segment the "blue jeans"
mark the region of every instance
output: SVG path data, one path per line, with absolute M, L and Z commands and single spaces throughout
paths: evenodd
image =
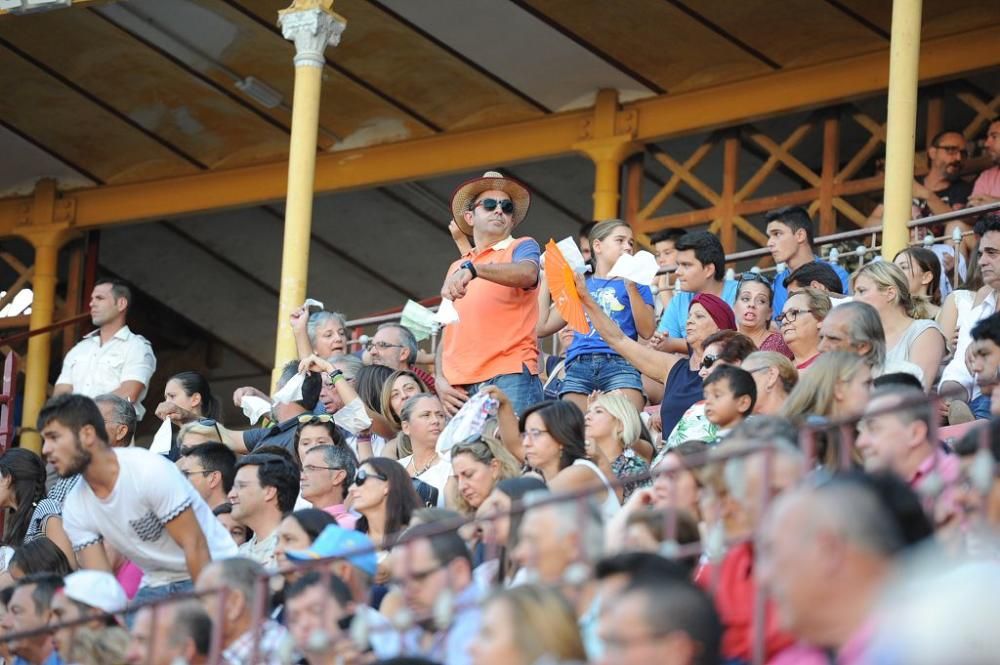
M 640 374 L 628 361 L 616 354 L 581 354 L 568 363 L 565 370 L 565 377 L 559 391 L 560 397 L 569 394 L 589 395 L 595 390 L 609 392 L 620 389 L 630 389 L 642 392 L 643 388 Z
M 176 594 L 192 592 L 194 589 L 194 584 L 190 579 L 153 587 L 148 586 L 140 588 L 138 592 L 129 605 L 138 605 L 143 603 L 170 597 Z M 130 630 L 131 628 L 136 612 L 128 612 L 126 615 L 126 622 Z
M 485 381 L 464 386 L 470 397 L 486 386 L 495 385 L 507 395 L 515 412 L 519 416 L 529 407 L 544 400 L 541 381 L 538 376 L 531 373 L 527 367 L 523 366 L 522 372 L 515 374 L 509 374 L 499 375 Z

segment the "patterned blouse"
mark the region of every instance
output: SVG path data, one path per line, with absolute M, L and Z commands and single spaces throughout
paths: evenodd
M 74 475 L 67 478 L 62 478 L 53 485 L 45 498 L 38 502 L 33 512 L 23 542 L 29 542 L 44 535 L 48 519 L 53 516 L 61 516 L 64 503 L 67 496 L 80 479 L 80 475 Z
M 648 472 L 650 468 L 649 464 L 645 459 L 638 455 L 630 448 L 626 448 L 624 452 L 615 459 L 612 463 L 612 469 L 616 478 L 621 479 L 634 475 Z M 650 486 L 652 481 L 647 479 L 643 481 L 626 482 L 623 486 L 623 501 L 628 499 L 631 494 L 637 489 Z

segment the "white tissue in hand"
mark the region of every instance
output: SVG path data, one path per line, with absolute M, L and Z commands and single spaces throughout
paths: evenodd
M 458 322 L 459 318 L 457 310 L 455 309 L 453 301 L 446 299 L 442 299 L 441 303 L 438 310 L 435 315 L 435 320 L 442 325 L 446 325 Z
M 567 237 L 557 243 L 556 244 L 567 263 L 576 273 L 582 273 L 586 272 L 587 265 L 577 243 L 576 239 L 572 237 Z
M 171 420 L 168 418 L 162 421 L 161 425 L 157 430 L 149 449 L 152 452 L 160 454 L 166 454 L 170 452 L 172 441 L 172 433 Z
M 333 419 L 335 424 L 351 433 L 356 435 L 372 426 L 372 422 L 366 411 L 364 404 L 360 397 L 356 397 L 333 414 Z
M 653 255 L 645 251 L 639 251 L 633 255 L 623 254 L 616 262 L 608 274 L 609 277 L 620 277 L 642 285 L 652 285 L 659 267 Z
M 311 298 L 307 298 L 303 303 L 302 307 L 308 311 L 322 311 L 324 308 L 324 304 L 321 302 Z
M 240 405 L 244 414 L 248 419 L 251 425 L 256 425 L 264 415 L 270 412 L 271 408 L 271 404 L 266 399 L 252 395 L 244 395 L 241 400 Z
M 299 373 L 294 376 L 280 389 L 272 395 L 273 402 L 289 404 L 303 399 L 302 389 L 305 377 L 304 373 Z

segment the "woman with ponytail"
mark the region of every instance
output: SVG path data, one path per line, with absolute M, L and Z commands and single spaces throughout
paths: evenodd
M 197 371 L 185 371 L 174 375 L 167 382 L 164 389 L 164 401 L 159 404 L 156 410 L 157 417 L 164 419 L 169 418 L 178 425 L 201 419 L 219 420 L 221 413 L 220 402 L 212 393 L 207 379 Z
M 5 452 L 0 458 L 0 506 L 4 511 L 4 529 L 0 544 L 14 548 L 43 536 L 53 541 L 71 562 L 75 561 L 72 548 L 63 528 L 61 515 L 63 500 L 78 480 L 78 476 L 59 480 L 47 497 L 45 488 L 46 472 L 44 464 L 37 454 L 22 448 L 14 448 Z

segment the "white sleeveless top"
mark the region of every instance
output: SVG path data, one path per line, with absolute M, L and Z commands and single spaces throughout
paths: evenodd
M 605 475 L 597 465 L 589 460 L 581 458 L 577 458 L 573 463 L 574 466 L 583 466 L 592 470 L 598 477 L 606 488 L 606 497 L 603 502 L 599 502 L 599 509 L 605 524 L 620 510 L 621 506 L 617 494 Z
M 907 328 L 896 344 L 892 348 L 887 349 L 885 363 L 886 367 L 899 363 L 908 363 L 913 362 L 910 357 L 910 350 L 914 342 L 922 333 L 929 329 L 934 329 L 943 337 L 943 333 L 937 323 L 932 320 L 926 319 L 916 319 Z

